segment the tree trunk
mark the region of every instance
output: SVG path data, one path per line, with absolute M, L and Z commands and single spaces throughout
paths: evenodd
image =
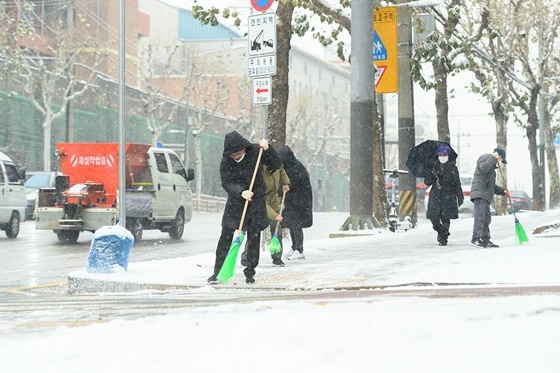
M 546 137 L 546 156 L 549 174 L 549 208 L 555 208 L 560 206 L 560 179 L 558 163 L 556 155 L 556 150 L 555 145 L 553 142 L 553 134 L 550 128 L 550 122 L 547 126 Z
M 529 143 L 529 150 L 531 163 L 532 177 L 533 210 L 538 211 L 545 211 L 545 204 L 544 191 L 540 176 L 539 162 L 537 152 L 537 143 L 536 128 L 539 126 L 535 123 L 528 123 L 526 128 L 526 132 Z
M 294 10 L 294 4 L 290 1 L 279 1 L 276 12 L 277 18 L 276 30 L 277 34 L 277 49 L 276 53 L 277 61 L 277 69 L 276 74 L 272 80 L 272 90 L 273 100 L 269 107 L 267 114 L 267 138 L 276 150 L 285 145 L 286 137 L 286 117 L 289 94 L 289 54 L 291 46 L 291 36 L 292 32 L 291 23 Z
M 43 169 L 45 171 L 51 171 L 51 138 L 52 122 L 50 122 L 48 118 L 45 118 L 45 121 L 42 126 L 43 128 L 43 147 L 44 145 L 43 154 L 43 158 L 44 162 Z
M 373 144 L 374 142 L 373 152 L 373 215 L 384 229 L 388 226 L 388 221 L 387 212 L 389 209 L 389 205 L 387 199 L 387 194 L 383 169 L 384 162 L 383 157 L 383 148 L 384 138 L 378 113 L 378 105 L 374 105 L 373 139 Z
M 196 211 L 199 212 L 200 210 L 201 199 L 202 181 L 203 177 L 202 176 L 202 164 L 201 141 L 201 137 L 198 133 L 194 138 L 194 153 L 195 157 L 196 179 Z
M 438 136 L 438 140 L 441 141 L 450 142 L 450 134 L 448 118 L 448 114 L 449 108 L 448 104 L 447 83 L 447 76 L 443 67 L 440 63 L 434 62 L 433 65 L 435 81 L 439 82 L 435 94 L 435 101 Z
M 496 143 L 498 147 L 507 150 L 507 118 L 505 114 L 505 109 L 503 106 L 503 99 L 492 101 L 492 107 L 496 125 Z M 498 215 L 507 215 L 507 204 L 508 202 L 506 197 L 496 196 L 495 200 L 496 202 L 496 211 Z M 503 173 L 504 180 L 500 177 L 497 179 L 499 180 L 498 184 L 507 187 L 507 168 L 504 168 Z

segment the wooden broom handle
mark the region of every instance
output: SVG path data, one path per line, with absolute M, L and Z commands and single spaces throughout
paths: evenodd
M 499 160 L 498 162 L 498 168 L 500 175 L 501 178 L 504 185 L 504 187 L 508 192 L 508 200 L 510 204 L 514 218 L 516 218 L 515 212 L 512 201 L 511 200 L 511 196 L 509 195 L 509 191 L 507 187 L 507 183 L 504 177 L 502 169 Z
M 280 207 L 279 214 L 280 215 L 282 215 L 284 204 L 284 203 L 286 192 L 287 191 L 283 190 L 283 194 Z M 275 232 L 274 234 L 277 235 L 279 229 L 280 221 L 277 221 Z
M 258 156 L 256 164 L 254 170 L 249 188 L 249 191 L 252 191 L 260 163 L 261 157 L 263 152 L 263 148 L 261 147 L 260 147 Z M 249 202 L 251 201 L 247 200 L 246 200 L 241 218 L 239 227 L 238 231 L 241 232 L 246 214 Z

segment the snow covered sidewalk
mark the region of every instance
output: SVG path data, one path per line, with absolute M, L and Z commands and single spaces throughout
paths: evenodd
M 298 289 L 353 289 L 413 285 L 531 284 L 535 285 L 560 284 L 560 273 L 557 269 L 560 261 L 560 237 L 558 229 L 549 229 L 537 235 L 531 234 L 536 227 L 557 225 L 560 221 L 560 209 L 544 212 L 528 212 L 517 215 L 529 237 L 529 243 L 520 246 L 516 241 L 513 216 L 493 217 L 491 228 L 493 239 L 501 248 L 487 249 L 475 248 L 469 245 L 472 226 L 472 217 L 452 221 L 449 245 L 445 247 L 437 246 L 436 235 L 427 221 L 422 221 L 416 229 L 406 232 L 376 231 L 367 236 L 336 238 L 327 238 L 330 232 L 325 232 L 324 239 L 306 240 L 306 260 L 286 261 L 286 267 L 272 267 L 269 252 L 261 252 L 261 260 L 255 277 L 256 284 L 246 285 L 240 264 L 236 269 L 235 276 L 230 282 L 213 285 L 224 288 Z M 107 274 L 92 274 L 82 270 L 69 273 L 69 284 L 71 292 L 132 291 L 143 289 L 185 289 L 209 286 L 205 280 L 211 275 L 214 261 L 214 254 L 207 253 L 183 258 L 136 263 L 130 263 L 127 272 Z

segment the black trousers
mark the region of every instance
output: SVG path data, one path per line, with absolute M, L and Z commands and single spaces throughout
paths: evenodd
M 440 242 L 446 242 L 449 235 L 450 235 L 449 231 L 450 225 L 450 219 L 438 216 L 438 217 L 430 219 L 432 223 L 433 228 L 437 233 L 438 231 L 437 241 Z
M 292 243 L 292 250 L 297 251 L 301 253 L 303 252 L 303 242 L 304 238 L 303 229 L 300 227 L 293 227 L 289 228 L 290 231 L 290 235 Z
M 245 250 L 247 253 L 247 266 L 244 270 L 244 274 L 247 276 L 255 276 L 255 269 L 258 265 L 259 261 L 260 251 L 259 247 L 260 241 L 260 230 L 249 224 L 246 228 L 246 234 L 244 240 L 246 243 Z M 236 230 L 234 229 L 223 227 L 217 246 L 214 270 L 214 274 L 218 274 L 232 245 L 233 237 Z

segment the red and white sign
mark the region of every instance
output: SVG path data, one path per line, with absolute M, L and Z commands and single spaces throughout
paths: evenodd
M 387 66 L 378 66 L 376 67 L 375 78 L 375 86 L 377 87 L 381 81 L 386 70 L 387 70 Z
M 252 80 L 253 90 L 252 94 L 253 100 L 253 105 L 266 105 L 271 104 L 272 98 L 272 77 L 264 77 L 262 78 L 255 78 Z
M 270 8 L 274 2 L 274 0 L 250 0 L 251 2 L 251 4 L 255 10 L 262 12 L 264 12 Z

